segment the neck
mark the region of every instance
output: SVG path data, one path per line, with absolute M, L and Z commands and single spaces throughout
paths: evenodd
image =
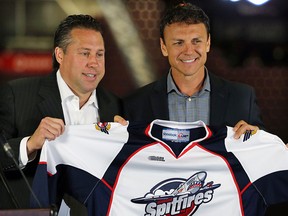
M 79 97 L 79 108 L 81 109 L 87 102 L 92 94 L 92 92 L 86 93 L 85 94 L 77 93 L 76 92 L 72 90 L 75 95 Z
M 174 81 L 180 92 L 186 95 L 191 96 L 197 92 L 199 92 L 203 87 L 204 82 L 205 78 L 205 74 L 202 75 L 204 76 L 196 76 L 198 77 L 191 75 L 193 76 L 172 76 Z
M 80 109 L 86 104 L 89 99 L 91 95 L 91 94 L 87 97 L 79 97 L 79 107 Z

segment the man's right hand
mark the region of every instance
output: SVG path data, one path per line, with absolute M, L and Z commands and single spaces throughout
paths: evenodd
M 33 134 L 29 139 L 27 143 L 27 150 L 28 156 L 32 154 L 34 152 L 42 148 L 43 145 L 46 139 L 50 141 L 51 140 L 53 140 L 62 134 L 63 134 L 65 126 L 64 123 L 65 122 L 61 119 L 48 117 L 44 117 L 41 121 L 38 127 Z
M 121 125 L 126 126 L 128 123 L 124 118 L 118 115 L 115 115 L 114 118 L 114 122 L 120 123 Z

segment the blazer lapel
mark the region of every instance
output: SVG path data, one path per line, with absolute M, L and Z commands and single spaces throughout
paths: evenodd
M 104 90 L 102 88 L 98 87 L 96 91 L 96 97 L 98 102 L 99 110 L 99 120 L 102 121 L 114 121 L 111 118 L 112 112 L 113 114 L 113 109 L 115 109 L 111 103 L 110 99 L 109 99 L 108 95 L 106 95 Z
M 168 120 L 169 120 L 168 102 L 167 91 L 167 75 L 160 80 L 156 84 L 154 88 L 154 94 L 151 95 L 150 98 L 151 105 L 153 114 L 153 116 L 159 119 Z
M 216 76 L 210 73 L 209 74 L 211 87 L 210 106 L 210 121 L 209 125 L 219 125 L 219 122 L 225 122 L 225 117 L 227 110 L 227 104 L 228 92 L 224 84 L 221 79 L 220 79 Z
M 122 105 L 119 98 L 113 94 L 103 88 L 99 86 L 98 85 L 96 92 L 99 109 L 99 113 L 100 121 L 105 122 L 111 121 L 112 123 L 114 120 L 114 116 L 117 115 L 122 115 Z
M 61 99 L 59 89 L 57 84 L 56 75 L 57 74 L 53 73 L 52 74 L 45 78 L 43 78 L 41 88 L 40 86 L 39 92 L 40 98 L 41 96 L 43 100 L 38 104 L 40 111 L 43 115 L 43 117 L 47 117 L 47 116 L 56 118 L 60 118 L 64 120 L 64 116 L 61 103 Z

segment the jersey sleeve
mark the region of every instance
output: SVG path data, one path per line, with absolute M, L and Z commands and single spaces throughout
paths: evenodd
M 60 204 L 63 194 L 68 193 L 73 196 L 82 203 L 84 203 L 96 184 L 101 180 L 107 168 L 121 149 L 128 138 L 127 127 L 116 123 L 101 123 L 90 125 L 80 125 L 66 126 L 64 134 L 53 141 L 46 141 L 42 148 L 40 160 L 33 183 L 33 189 L 44 207 L 48 207 L 52 204 Z M 37 207 L 35 200 L 31 199 L 31 207 Z
M 288 194 L 284 191 L 288 191 L 288 149 L 282 140 L 277 136 L 260 129 L 256 133 L 248 132 L 241 136 L 239 140 L 235 140 L 233 137 L 233 133 L 232 128 L 228 128 L 228 135 L 225 143 L 227 150 L 232 152 L 238 159 L 245 170 L 252 184 L 251 186 L 255 187 L 257 191 L 261 194 L 267 205 L 283 202 L 288 200 Z

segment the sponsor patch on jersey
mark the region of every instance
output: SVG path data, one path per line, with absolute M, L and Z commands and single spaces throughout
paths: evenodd
M 246 130 L 245 134 L 244 132 L 243 142 L 247 141 L 252 135 L 256 134 L 257 130 Z
M 146 205 L 144 209 L 145 209 L 145 214 L 143 211 L 143 215 L 156 216 L 184 216 L 193 215 L 201 205 L 209 202 L 213 199 L 214 191 L 217 188 L 221 186 L 221 184 L 216 184 L 212 181 L 205 184 L 205 180 L 208 174 L 204 171 L 201 171 L 194 174 L 187 179 L 179 178 L 174 178 L 165 180 L 159 183 L 155 186 L 147 193 L 142 197 L 132 199 L 131 202 L 138 204 L 142 204 Z
M 190 138 L 190 132 L 189 130 L 181 129 L 163 129 L 162 132 L 162 139 L 164 140 L 176 142 L 188 142 Z
M 165 158 L 161 156 L 149 156 L 148 159 L 154 161 L 160 161 L 165 162 Z
M 109 134 L 108 130 L 109 131 L 111 127 L 111 124 L 107 122 L 103 122 L 103 123 L 101 122 L 99 122 L 95 124 L 96 131 L 97 130 L 98 130 L 107 134 Z

